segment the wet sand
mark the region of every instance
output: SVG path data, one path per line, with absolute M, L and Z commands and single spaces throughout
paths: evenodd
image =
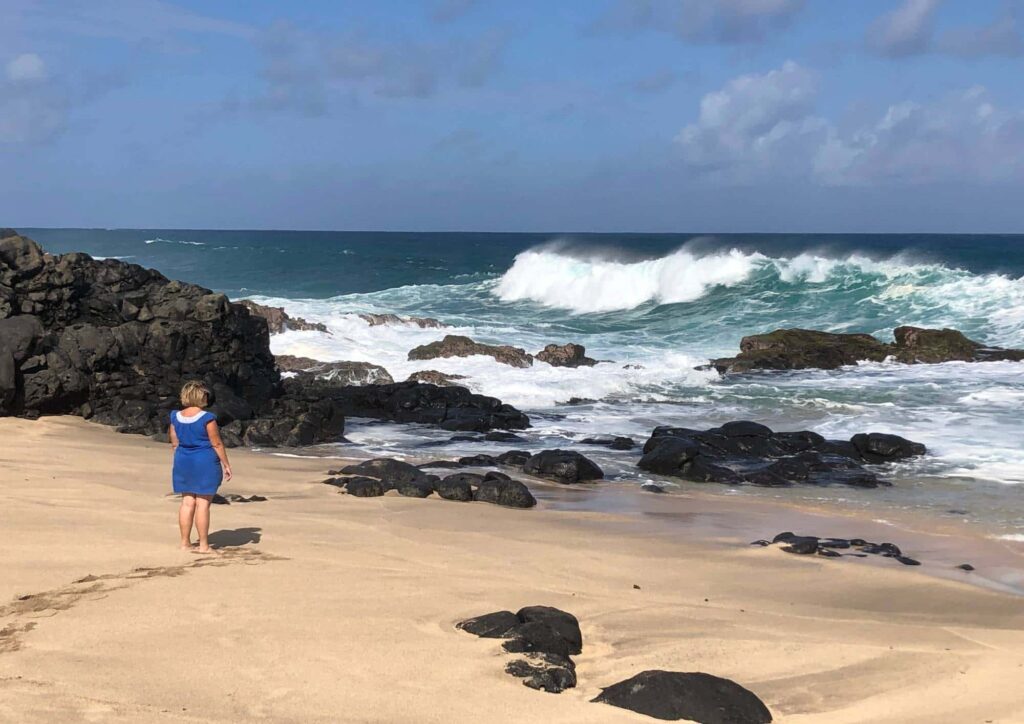
M 856 513 L 709 494 L 658 496 L 611 483 L 581 490 L 534 484 L 541 505 L 529 512 L 433 499 L 352 498 L 320 483 L 332 461 L 231 451 L 236 479 L 221 491 L 268 496 L 268 502 L 215 507 L 212 539 L 222 554 L 207 558 L 177 551 L 176 500 L 168 495 L 169 447 L 67 417 L 38 421 L 0 419 L 0 720 L 26 721 L 639 722 L 649 718 L 589 702 L 603 687 L 650 668 L 701 671 L 731 678 L 758 694 L 781 722 L 1012 722 L 1024 720 L 1024 598 L 1004 591 L 1021 572 L 1020 546 L 986 539 L 979 532 L 902 516 L 884 525 Z M 579 616 L 584 635 L 578 687 L 557 696 L 533 691 L 502 672 L 507 659 L 496 642 L 457 632 L 453 623 L 468 616 L 531 604 L 555 605 Z M 891 539 L 924 565 L 910 569 L 888 559 L 821 559 L 746 545 L 780 531 Z M 972 575 L 953 569 L 961 561 L 978 566 Z

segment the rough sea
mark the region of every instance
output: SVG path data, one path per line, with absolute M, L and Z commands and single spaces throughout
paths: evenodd
M 736 354 L 741 337 L 782 327 L 869 333 L 889 342 L 895 326 L 954 327 L 981 343 L 1024 348 L 1024 235 L 732 235 L 403 233 L 275 231 L 21 229 L 51 252 L 81 251 L 156 268 L 169 277 L 285 308 L 290 314 L 325 323 L 333 333 L 289 332 L 272 337 L 272 351 L 330 360 L 361 360 L 383 365 L 397 381 L 422 368 L 458 373 L 472 390 L 497 397 L 526 411 L 534 422 L 526 443 L 464 443 L 437 445 L 451 435 L 421 427 L 350 421 L 346 437 L 364 453 L 443 456 L 562 446 L 593 435 L 630 435 L 641 444 L 658 423 L 703 428 L 738 419 L 756 420 L 778 430 L 811 429 L 832 438 L 868 431 L 892 432 L 927 444 L 930 456 L 885 472 L 896 485 L 887 489 L 745 489 L 723 493 L 828 501 L 871 508 L 883 519 L 887 508 L 917 509 L 986 524 L 997 536 L 1024 541 L 1024 363 L 954 363 L 910 366 L 870 362 L 839 370 L 726 376 L 696 369 L 711 358 Z M 517 370 L 484 357 L 409 362 L 407 351 L 448 333 L 467 335 L 480 342 L 511 344 L 535 353 L 549 343 L 577 342 L 602 363 L 593 368 L 553 368 L 542 362 Z M 610 477 L 641 482 L 650 478 L 635 467 L 636 453 L 577 447 L 603 465 Z M 356 315 L 366 311 L 435 317 L 455 328 L 442 330 L 400 326 L 369 326 Z

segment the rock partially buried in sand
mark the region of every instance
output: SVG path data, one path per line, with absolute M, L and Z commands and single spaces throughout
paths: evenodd
M 557 693 L 576 686 L 575 664 L 570 657 L 582 652 L 582 635 L 576 617 L 562 610 L 545 606 L 530 606 L 513 613 L 509 611 L 500 611 L 468 619 L 456 624 L 457 628 L 484 638 L 506 639 L 503 648 L 507 652 L 521 654 L 524 658 L 513 660 L 505 666 L 506 673 L 522 679 L 525 686 L 551 693 Z
M 530 508 L 536 506 L 536 500 L 525 484 L 518 481 L 498 477 L 490 473 L 481 482 L 475 492 L 474 497 L 475 501 L 491 503 L 507 507 L 520 508 Z
M 425 482 L 429 480 L 429 476 L 417 467 L 404 461 L 391 458 L 376 458 L 342 468 L 340 472 L 343 474 L 365 476 L 379 479 L 392 484 L 411 482 Z
M 790 531 L 777 534 L 771 541 L 763 540 L 753 541 L 751 545 L 767 546 L 774 544 L 784 544 L 782 548 L 784 552 L 801 555 L 811 555 L 816 553 L 822 557 L 836 558 L 844 556 L 865 557 L 873 555 L 894 559 L 904 565 L 913 566 L 921 565 L 919 561 L 904 555 L 898 546 L 890 542 L 874 543 L 861 538 L 844 539 L 840 538 L 820 538 L 816 536 L 805 536 L 797 535 Z M 853 550 L 844 554 L 839 550 Z
M 574 688 L 577 684 L 575 665 L 570 658 L 552 654 L 534 653 L 529 653 L 525 659 L 519 659 L 509 662 L 505 668 L 506 673 L 522 679 L 525 686 L 550 693 L 559 693 L 569 688 Z
M 542 451 L 530 457 L 523 465 L 524 472 L 542 477 L 551 478 L 563 483 L 570 484 L 599 480 L 604 477 L 603 472 L 595 463 L 577 452 L 557 449 Z
M 435 490 L 442 499 L 462 502 L 469 502 L 474 500 L 474 487 L 479 485 L 484 479 L 483 475 L 471 473 L 456 473 L 443 478 L 435 484 Z
M 391 484 L 374 478 L 362 477 L 357 476 L 349 478 L 345 486 L 345 491 L 350 495 L 357 497 L 378 497 L 382 496 L 394 487 Z
M 245 503 L 260 502 L 265 502 L 268 498 L 258 495 L 254 495 L 247 497 L 236 494 L 230 493 L 225 495 L 216 494 L 213 496 L 212 503 L 217 504 Z
M 457 335 L 446 335 L 442 340 L 423 345 L 415 348 L 408 353 L 408 359 L 412 361 L 456 357 L 467 357 L 477 355 L 490 356 L 498 362 L 515 367 L 523 368 L 532 366 L 533 358 L 524 349 L 505 345 L 489 345 L 476 342 L 468 337 Z
M 704 673 L 649 670 L 606 688 L 593 701 L 626 709 L 662 720 L 689 720 L 706 724 L 767 724 L 773 721 L 771 712 L 756 695 L 733 681 Z
M 492 471 L 485 474 L 457 473 L 442 478 L 436 475 L 425 473 L 421 468 L 402 461 L 389 458 L 378 458 L 330 471 L 331 476 L 322 483 L 344 488 L 350 494 L 360 497 L 374 497 L 393 490 L 406 497 L 425 498 L 436 492 L 443 499 L 462 502 L 478 501 L 514 508 L 529 508 L 536 505 L 536 500 L 525 485 L 500 472 Z M 333 477 L 338 474 L 351 477 Z

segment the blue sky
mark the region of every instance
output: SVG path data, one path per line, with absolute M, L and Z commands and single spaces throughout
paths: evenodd
M 1020 197 L 1024 186 L 1024 2 L 1002 0 L 594 0 L 584 1 L 410 0 L 267 2 L 161 2 L 157 0 L 0 0 L 0 224 L 29 226 L 566 231 L 854 231 L 1023 232 Z

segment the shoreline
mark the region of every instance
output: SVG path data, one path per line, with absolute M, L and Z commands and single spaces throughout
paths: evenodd
M 929 509 L 885 509 L 885 518 L 876 517 L 885 501 L 871 501 L 866 505 L 845 505 L 843 499 L 809 498 L 810 486 L 774 489 L 672 480 L 677 488 L 661 495 L 645 491 L 635 482 L 618 479 L 566 485 L 508 469 L 512 476 L 528 484 L 543 510 L 575 513 L 583 517 L 604 515 L 615 519 L 621 527 L 638 532 L 660 531 L 663 536 L 678 536 L 691 543 L 709 539 L 723 546 L 744 546 L 789 530 L 799 534 L 896 542 L 910 557 L 921 557 L 921 566 L 904 570 L 908 573 L 930 576 L 1024 596 L 1024 543 L 995 536 L 982 521 L 942 516 Z M 283 453 L 271 449 L 257 450 L 256 454 L 289 459 L 323 459 L 325 469 L 365 458 L 339 455 L 328 445 L 316 446 L 321 454 Z M 836 565 L 859 564 L 903 568 L 898 562 L 871 556 L 861 561 L 854 558 L 830 562 Z M 409 454 L 392 450 L 388 455 L 417 464 L 445 458 L 444 450 L 435 455 Z M 969 562 L 976 570 L 968 572 L 956 567 Z M 460 470 L 436 470 L 442 475 Z M 785 492 L 797 493 L 787 500 Z
M 0 628 L 13 631 L 0 646 L 0 718 L 41 721 L 94 718 L 112 721 L 475 721 L 486 711 L 490 721 L 642 722 L 651 719 L 588 701 L 604 687 L 649 668 L 702 671 L 735 680 L 760 696 L 780 722 L 1012 721 L 1024 718 L 1024 698 L 1015 685 L 1024 662 L 1024 611 L 1017 596 L 937 576 L 913 569 L 888 561 L 824 560 L 748 546 L 783 518 L 863 526 L 867 522 L 719 495 L 656 495 L 624 490 L 616 482 L 581 491 L 528 482 L 541 502 L 531 511 L 392 496 L 356 500 L 320 483 L 332 461 L 232 450 L 236 480 L 221 491 L 268 496 L 268 502 L 215 506 L 212 530 L 226 549 L 207 564 L 177 550 L 167 446 L 72 417 L 0 420 L 3 469 L 0 551 Z M 536 604 L 557 606 L 578 616 L 585 637 L 577 688 L 555 695 L 533 691 L 501 672 L 507 659 L 493 642 L 453 630 L 456 620 L 496 610 Z M 579 509 L 586 496 L 637 500 L 637 514 Z M 746 533 L 753 519 L 768 529 Z

